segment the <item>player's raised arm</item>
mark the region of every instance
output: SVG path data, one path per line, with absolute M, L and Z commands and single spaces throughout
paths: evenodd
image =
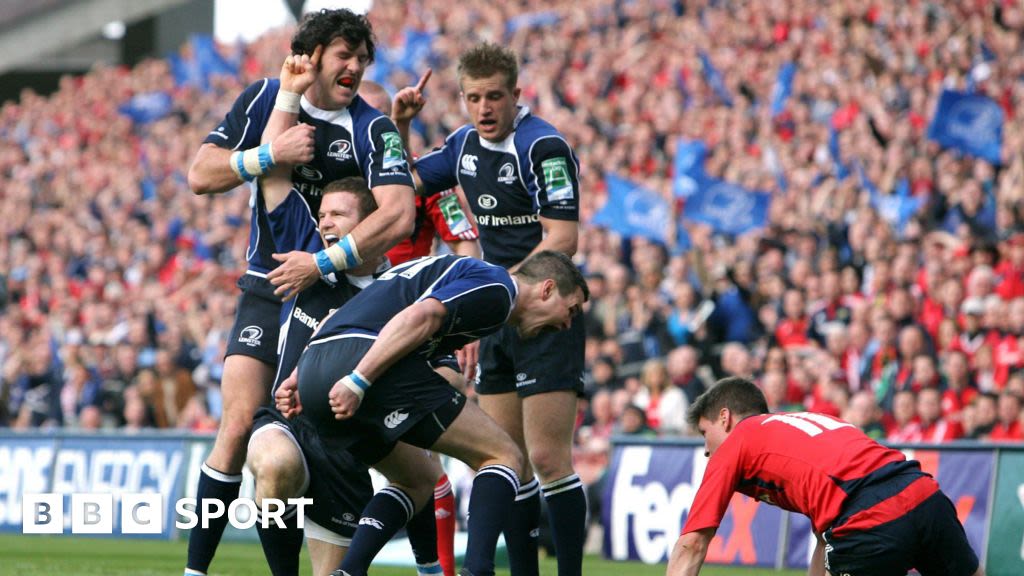
M 414 156 L 414 152 L 411 148 L 409 134 L 411 122 L 419 113 L 427 102 L 424 93 L 426 85 L 432 74 L 432 69 L 428 68 L 415 86 L 405 88 L 396 93 L 392 101 L 392 110 L 390 115 L 398 130 L 405 148 L 409 154 L 410 158 Z M 414 166 L 410 163 L 410 171 L 414 181 L 417 194 L 423 194 L 423 183 L 419 178 Z
M 280 86 L 274 106 L 261 137 L 261 147 L 267 146 L 271 168 L 261 179 L 261 189 L 268 212 L 273 210 L 286 198 L 292 187 L 290 175 L 292 166 L 312 161 L 314 154 L 314 126 L 296 123 L 299 115 L 301 95 L 315 82 L 322 46 L 317 46 L 312 55 L 302 54 L 289 55 L 283 63 L 280 75 Z

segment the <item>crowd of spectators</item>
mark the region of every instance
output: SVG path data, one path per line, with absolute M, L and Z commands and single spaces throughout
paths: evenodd
M 408 29 L 431 34 L 429 64 L 435 69 L 412 144 L 417 153 L 440 143 L 444 135 L 465 122 L 454 67 L 459 52 L 481 39 L 505 43 L 521 54 L 521 102 L 562 130 L 579 155 L 583 171 L 582 232 L 576 260 L 587 275 L 593 297 L 586 309 L 587 397 L 580 410 L 579 465 L 599 474 L 611 434 L 686 435 L 685 408 L 718 377 L 735 374 L 755 378 L 775 411 L 810 410 L 843 417 L 877 438 L 901 442 L 941 442 L 962 438 L 1021 442 L 1024 351 L 1024 121 L 1024 12 L 1015 1 L 909 0 L 905 2 L 828 1 L 465 0 L 457 11 L 437 0 L 401 3 L 382 2 L 369 14 L 384 48 L 409 42 Z M 219 374 L 247 237 L 248 192 L 240 189 L 217 197 L 194 196 L 184 178 L 193 152 L 247 82 L 277 73 L 292 30 L 271 31 L 253 44 L 220 49 L 238 64 L 238 75 L 214 76 L 207 87 L 175 84 L 168 60 L 150 60 L 132 68 L 99 66 L 82 77 L 66 78 L 51 97 L 28 93 L 0 109 L 0 265 L 3 311 L 0 317 L 0 425 L 213 429 L 219 413 Z M 602 175 L 616 172 L 672 199 L 674 149 L 680 136 L 708 145 L 707 174 L 772 194 L 767 227 L 733 238 L 682 219 L 690 246 L 624 237 L 588 223 L 607 198 Z M 926 134 L 941 91 L 969 87 L 996 100 L 1005 113 L 1000 165 L 937 146 Z M 922 206 L 907 223 L 895 226 L 874 208 L 861 181 L 840 168 L 855 163 L 887 195 L 905 178 Z M 117 109 L 134 96 L 157 91 L 172 95 L 174 112 L 148 124 L 134 123 Z M 788 61 L 797 64 L 792 93 L 779 115 L 768 107 L 778 69 Z M 701 53 L 712 60 L 733 99 L 727 103 L 702 74 Z M 414 83 L 420 71 L 392 65 L 380 80 L 395 88 Z

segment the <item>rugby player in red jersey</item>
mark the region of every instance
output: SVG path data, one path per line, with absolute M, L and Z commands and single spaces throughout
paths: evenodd
M 924 576 L 942 575 L 965 576 L 984 574 L 952 504 L 932 477 L 921 471 L 919 463 L 905 458 L 901 452 L 878 444 L 852 425 L 828 416 L 808 412 L 769 414 L 763 393 L 746 378 L 725 378 L 696 400 L 688 411 L 688 420 L 705 438 L 705 452 L 710 458 L 681 535 L 670 556 L 667 576 L 697 575 L 734 491 L 809 517 L 818 542 L 807 573 L 814 575 L 846 576 L 904 574 L 914 567 Z

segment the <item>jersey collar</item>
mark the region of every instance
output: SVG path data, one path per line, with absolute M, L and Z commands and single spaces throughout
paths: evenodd
M 358 94 L 354 95 L 352 100 L 348 106 L 344 108 L 333 110 L 328 110 L 317 107 L 303 94 L 300 99 L 301 108 L 310 116 L 316 119 L 331 122 L 342 115 L 349 114 L 350 110 L 354 109 L 357 104 L 361 99 Z
M 522 105 L 518 107 L 518 112 L 513 123 L 513 129 L 505 139 L 500 142 L 491 142 L 481 137 L 479 139 L 480 145 L 484 148 L 493 151 L 500 152 L 515 153 L 514 142 L 515 133 L 519 125 L 526 117 L 530 115 L 530 108 Z

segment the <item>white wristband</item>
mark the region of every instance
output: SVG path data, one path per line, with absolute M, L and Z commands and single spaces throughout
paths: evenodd
M 350 374 L 343 378 L 340 382 L 343 384 L 357 396 L 361 402 L 364 396 L 365 392 L 369 387 L 371 383 L 357 371 L 353 370 Z
M 283 90 L 279 90 L 276 99 L 274 108 L 288 113 L 297 114 L 300 109 L 300 94 Z

